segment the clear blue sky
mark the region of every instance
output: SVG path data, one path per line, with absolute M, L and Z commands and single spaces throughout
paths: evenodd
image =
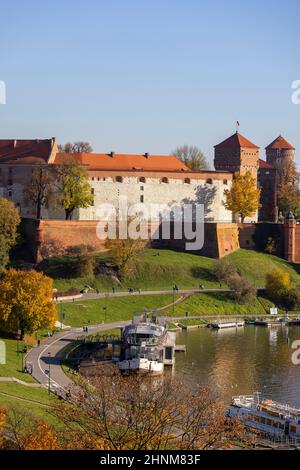
M 240 132 L 263 148 L 281 132 L 296 147 L 300 156 L 300 107 L 291 103 L 291 82 L 300 78 L 300 30 L 299 26 L 300 4 L 298 0 L 233 1 L 229 0 L 114 0 L 56 1 L 13 0 L 1 3 L 0 50 L 0 80 L 5 80 L 7 87 L 7 105 L 0 105 L 0 138 L 28 138 L 56 136 L 59 142 L 78 140 L 90 141 L 95 151 L 144 152 L 168 154 L 176 146 L 185 143 L 198 145 L 211 160 L 214 145 L 234 132 L 236 119 L 240 121 Z

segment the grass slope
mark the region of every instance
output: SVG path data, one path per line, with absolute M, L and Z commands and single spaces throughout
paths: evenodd
M 209 288 L 218 287 L 219 285 L 212 272 L 215 261 L 211 258 L 201 257 L 193 254 L 177 252 L 169 250 L 161 250 L 147 249 L 139 256 L 136 267 L 136 272 L 133 276 L 123 279 L 121 287 L 115 285 L 118 290 L 125 290 L 129 287 L 140 288 L 144 290 L 163 289 L 170 289 L 175 282 L 182 288 L 195 288 L 202 284 Z M 293 264 L 275 256 L 248 250 L 239 250 L 227 256 L 236 265 L 241 274 L 243 274 L 258 287 L 264 287 L 266 274 L 275 268 L 279 268 L 289 273 L 296 283 L 300 284 L 300 264 Z M 98 275 L 94 277 L 77 278 L 72 275 L 72 258 L 63 257 L 50 259 L 43 267 L 43 271 L 54 278 L 56 287 L 60 290 L 66 290 L 72 287 L 81 289 L 87 284 L 103 292 L 111 289 L 114 284 L 110 278 L 104 275 Z M 100 253 L 97 257 L 99 261 L 109 259 L 109 253 Z
M 208 294 L 204 293 L 199 294 L 195 294 L 187 298 L 185 302 L 175 305 L 175 316 L 185 316 L 186 311 L 191 315 L 231 315 L 239 314 L 243 315 L 252 314 L 265 314 L 266 310 L 258 298 L 254 299 L 251 303 L 238 303 L 229 298 L 228 294 L 220 292 L 221 293 L 212 293 Z M 166 311 L 166 314 L 172 315 L 173 313 L 172 307 Z
M 133 315 L 141 312 L 145 309 L 154 309 L 171 304 L 173 303 L 173 295 L 142 296 L 122 297 L 109 298 L 107 302 L 107 309 L 106 322 L 114 322 L 116 321 L 132 319 Z M 71 303 L 66 303 L 59 307 L 62 309 L 65 315 L 64 324 L 72 326 L 81 326 L 89 324 L 99 324 L 105 320 L 105 309 L 106 301 L 103 299 L 98 299 L 94 300 Z
M 4 341 L 6 349 L 6 364 L 0 364 L 0 376 L 5 377 L 15 377 L 24 381 L 25 382 L 34 382 L 31 376 L 22 372 L 22 356 L 21 352 L 17 353 L 17 341 L 13 339 L 0 338 L 1 341 Z M 23 347 L 21 342 L 19 342 L 19 350 L 20 352 L 22 347 Z M 25 355 L 23 355 L 23 356 L 25 360 Z

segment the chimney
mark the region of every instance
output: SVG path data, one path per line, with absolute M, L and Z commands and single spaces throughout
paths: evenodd
M 116 152 L 111 151 L 110 153 L 110 157 L 113 158 L 115 153 Z
M 147 158 L 149 157 L 149 153 L 147 151 L 145 154 L 144 152 L 144 157 Z

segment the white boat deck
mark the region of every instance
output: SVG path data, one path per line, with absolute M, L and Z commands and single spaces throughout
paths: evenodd
M 300 409 L 292 407 L 288 405 L 281 404 L 277 402 L 271 400 L 265 399 L 259 400 L 258 396 L 252 395 L 245 395 L 233 397 L 232 402 L 236 406 L 248 408 L 257 408 L 259 406 L 263 407 L 266 411 L 277 412 L 281 413 L 286 416 L 295 417 L 300 420 Z

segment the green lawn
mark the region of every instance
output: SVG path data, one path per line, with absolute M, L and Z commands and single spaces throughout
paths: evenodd
M 172 304 L 173 300 L 173 295 L 142 296 L 119 297 L 109 298 L 107 302 L 107 310 L 106 323 L 132 319 L 133 315 L 140 313 L 145 309 L 153 309 Z M 94 299 L 96 300 L 81 301 L 70 303 L 64 303 L 61 307 L 65 315 L 64 324 L 72 326 L 81 326 L 89 324 L 99 324 L 105 320 L 105 311 L 106 299 Z
M 266 310 L 258 299 L 256 298 L 250 303 L 238 303 L 232 300 L 227 293 L 223 293 L 213 293 L 209 294 L 203 293 L 199 294 L 195 294 L 187 298 L 187 300 L 181 304 L 175 305 L 175 316 L 185 316 L 187 311 L 190 315 L 233 315 L 261 314 L 265 314 Z M 173 313 L 173 308 L 168 308 L 165 314 L 172 315 Z
M 113 286 L 120 290 L 127 290 L 128 286 L 147 290 L 171 289 L 175 282 L 181 288 L 197 288 L 201 283 L 209 288 L 218 287 L 219 283 L 212 273 L 215 260 L 193 254 L 167 250 L 147 249 L 138 257 L 135 274 L 122 280 L 122 286 L 118 285 L 111 277 L 104 274 L 82 278 L 73 277 L 72 270 L 73 257 L 67 257 L 53 258 L 44 263 L 40 267 L 45 273 L 54 278 L 56 287 L 60 290 L 67 290 L 71 288 L 81 289 L 87 284 L 102 291 L 110 290 Z M 275 256 L 248 250 L 241 249 L 227 256 L 237 267 L 241 274 L 243 274 L 258 287 L 264 287 L 266 274 L 275 268 L 279 268 L 289 273 L 296 283 L 300 284 L 300 264 L 293 264 Z M 97 255 L 98 262 L 109 260 L 109 253 L 105 252 Z
M 55 405 L 59 403 L 58 399 L 52 394 L 49 397 L 47 390 L 43 388 L 36 388 L 28 387 L 15 383 L 4 383 L 0 383 L 0 406 L 6 407 L 8 411 L 13 410 L 21 410 L 19 411 L 28 413 L 37 419 L 42 419 L 46 421 L 50 424 L 62 426 L 55 417 L 51 415 L 51 406 Z M 30 401 L 23 401 L 28 400 Z
M 17 341 L 13 339 L 9 339 L 1 337 L 0 340 L 5 343 L 6 351 L 6 364 L 0 364 L 0 376 L 5 377 L 15 377 L 22 380 L 26 382 L 34 382 L 31 376 L 22 372 L 22 356 L 21 352 L 17 353 Z M 23 348 L 23 343 L 19 342 L 19 350 L 20 352 L 22 346 Z
M 300 284 L 300 264 L 290 263 L 283 259 L 276 256 L 266 254 L 249 250 L 243 250 L 241 249 L 236 252 L 232 253 L 228 257 L 236 266 L 241 274 L 248 278 L 256 287 L 264 287 L 266 274 L 276 268 L 278 268 L 289 273 L 289 274 L 296 284 Z

